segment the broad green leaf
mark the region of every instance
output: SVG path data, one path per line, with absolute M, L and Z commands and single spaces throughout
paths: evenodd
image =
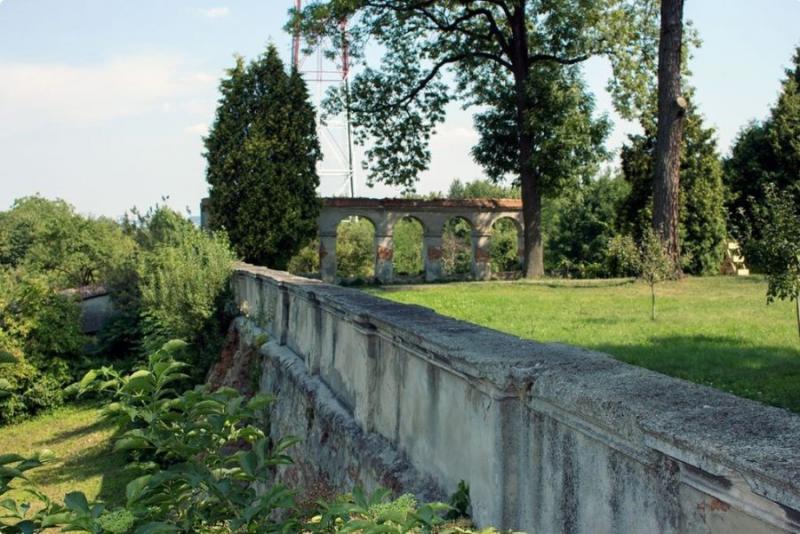
M 114 451 L 142 449 L 152 448 L 152 444 L 144 438 L 140 437 L 122 437 L 115 442 Z
M 18 359 L 11 353 L 6 351 L 0 350 L 0 364 L 13 364 L 18 363 Z
M 84 493 L 76 491 L 67 494 L 64 499 L 65 506 L 71 510 L 83 513 L 89 513 L 90 511 L 87 499 Z
M 174 339 L 165 343 L 161 348 L 161 350 L 166 352 L 173 355 L 176 351 L 186 348 L 188 345 L 188 343 L 182 340 L 178 339 Z
M 43 518 L 41 523 L 42 527 L 51 527 L 65 524 L 70 522 L 74 516 L 74 512 L 63 512 L 47 515 Z
M 97 379 L 98 375 L 97 370 L 92 369 L 85 374 L 82 378 L 78 384 L 79 389 L 82 391 L 84 390 Z
M 25 458 L 17 454 L 12 453 L 8 454 L 4 454 L 0 455 L 0 465 L 3 465 L 11 463 L 19 462 L 25 459 Z
M 153 475 L 144 475 L 133 480 L 126 485 L 126 496 L 128 503 L 132 503 L 138 500 L 147 486 Z

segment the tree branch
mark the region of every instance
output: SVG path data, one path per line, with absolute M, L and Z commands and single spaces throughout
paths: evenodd
M 353 110 L 359 112 L 371 112 L 402 108 L 415 99 L 418 94 L 433 80 L 441 69 L 450 64 L 459 62 L 472 57 L 481 57 L 495 61 L 507 68 L 511 69 L 512 67 L 510 63 L 499 56 L 487 52 L 473 51 L 447 57 L 439 61 L 423 79 L 405 96 L 394 102 L 377 107 L 368 109 L 364 108 Z

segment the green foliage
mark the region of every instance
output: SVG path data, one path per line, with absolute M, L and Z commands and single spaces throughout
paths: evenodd
M 760 231 L 760 238 L 751 242 L 750 246 L 758 250 L 767 276 L 768 283 L 767 296 L 768 302 L 772 302 L 776 299 L 786 299 L 795 301 L 798 333 L 800 335 L 800 182 L 781 191 L 771 183 L 764 187 L 763 204 L 756 203 L 753 207 L 753 212 Z
M 521 267 L 519 255 L 519 248 L 518 229 L 515 221 L 508 218 L 501 218 L 493 224 L 489 247 L 489 254 L 491 261 L 491 267 L 492 271 L 501 273 L 508 272 L 519 271 Z
M 639 277 L 650 287 L 651 295 L 651 319 L 656 320 L 656 300 L 655 285 L 669 279 L 674 272 L 674 266 L 666 245 L 661 238 L 651 227 L 647 226 L 644 231 L 640 245 L 640 253 L 636 267 Z
M 114 221 L 104 218 L 89 218 L 76 214 L 74 208 L 62 200 L 51 201 L 38 196 L 17 199 L 9 211 L 0 213 L 0 266 L 21 267 L 28 271 L 48 275 L 54 288 L 64 288 L 103 283 L 111 270 L 124 258 L 132 253 L 133 243 L 123 235 L 119 227 Z
M 607 266 L 610 276 L 621 277 L 636 276 L 639 256 L 639 250 L 634 239 L 629 235 L 624 235 L 620 234 L 615 236 L 609 241 L 607 255 Z
M 532 168 L 542 163 L 546 168 L 539 173 L 555 182 L 579 173 L 581 165 L 569 169 L 568 161 L 596 159 L 593 149 L 600 122 L 587 121 L 586 109 L 592 105 L 583 92 L 577 68 L 558 65 L 552 58 L 582 58 L 598 53 L 627 54 L 636 44 L 632 15 L 639 5 L 616 0 L 579 4 L 546 2 L 527 5 L 523 24 L 514 25 L 515 2 L 502 0 L 489 5 L 476 1 L 423 4 L 407 0 L 389 3 L 368 3 L 345 0 L 328 0 L 309 4 L 286 25 L 289 29 L 298 28 L 311 43 L 326 37 L 336 46 L 341 46 L 342 34 L 338 23 L 346 18 L 350 21 L 347 38 L 353 61 L 366 65 L 351 83 L 350 99 L 357 143 L 367 146 L 365 163 L 370 180 L 412 189 L 420 171 L 426 168 L 430 160 L 429 137 L 437 125 L 444 120 L 446 103 L 456 100 L 483 109 L 474 117 L 482 138 L 474 153 L 493 177 L 513 171 L 517 178 L 521 170 L 519 160 L 509 157 L 519 149 L 514 127 L 530 129 L 535 138 Z M 341 112 L 349 101 L 341 91 L 334 91 L 326 106 L 333 112 Z M 520 116 L 515 112 L 514 81 L 520 81 L 526 114 Z M 379 66 L 369 61 L 366 49 L 368 43 L 385 51 Z M 525 50 L 530 61 L 523 63 L 512 55 L 515 49 Z M 452 72 L 454 83 L 448 83 L 447 72 Z
M 733 146 L 730 157 L 725 161 L 725 181 L 730 193 L 728 200 L 728 215 L 734 235 L 744 242 L 744 252 L 750 264 L 759 267 L 769 264 L 769 259 L 761 256 L 762 248 L 756 244 L 762 237 L 761 230 L 757 225 L 756 210 L 766 207 L 766 184 L 773 184 L 779 191 L 789 188 L 800 181 L 800 85 L 800 47 L 795 52 L 792 66 L 787 71 L 778 100 L 771 110 L 769 118 L 762 122 L 752 122 L 740 132 Z
M 181 371 L 188 365 L 174 359 L 187 345 L 181 341 L 170 341 L 149 357 L 147 366 L 125 376 L 108 367 L 90 372 L 74 387 L 82 392 L 109 391 L 115 400 L 104 411 L 120 425 L 114 449 L 128 452 L 130 460 L 126 468 L 138 474 L 126 487 L 126 506 L 111 509 L 100 501 L 90 502 L 82 492 L 69 492 L 62 503 L 55 502 L 29 484 L 26 494 L 40 505 L 34 513 L 29 503 L 7 498 L 0 500 L 0 524 L 4 532 L 35 532 L 47 527 L 59 527 L 62 531 L 151 533 L 156 532 L 295 532 L 328 533 L 361 531 L 394 533 L 447 531 L 443 514 L 452 507 L 438 503 L 419 505 L 413 495 L 403 495 L 391 502 L 385 489 L 366 495 L 360 488 L 331 502 L 321 502 L 309 518 L 299 512 L 292 490 L 274 480 L 277 467 L 293 462 L 286 452 L 297 441 L 293 437 L 271 440 L 261 429 L 270 427 L 263 419 L 273 399 L 259 394 L 248 400 L 226 387 L 211 393 L 202 386 L 179 394 L 176 385 L 188 377 Z M 8 453 L 0 456 L 0 499 L 13 482 L 24 482 L 24 473 L 41 465 L 49 456 L 44 454 L 27 457 Z M 458 502 L 463 504 L 465 485 L 461 484 Z
M 717 152 L 713 129 L 704 127 L 701 116 L 691 108 L 685 120 L 680 175 L 681 186 L 680 205 L 680 232 L 682 269 L 687 273 L 699 275 L 717 274 L 723 258 L 727 237 L 721 163 Z M 623 175 L 630 186 L 630 192 L 621 209 L 620 231 L 641 238 L 641 230 L 650 224 L 652 209 L 652 179 L 654 168 L 655 135 L 631 135 L 621 154 Z
M 230 317 L 226 307 L 230 299 L 229 281 L 235 257 L 224 234 L 203 232 L 178 213 L 165 207 L 157 207 L 145 213 L 134 212 L 125 222 L 125 231 L 137 244 L 136 254 L 128 258 L 112 275 L 109 283 L 115 306 L 121 313 L 101 332 L 101 342 L 104 350 L 119 357 L 134 357 L 155 350 L 167 340 L 178 337 L 189 340 L 194 346 L 193 376 L 197 379 L 202 379 L 212 359 L 218 355 Z
M 504 186 L 489 180 L 484 180 L 480 179 L 467 182 L 463 182 L 458 179 L 454 179 L 451 183 L 448 191 L 447 198 L 452 199 L 469 199 L 492 198 L 508 198 L 519 199 L 521 193 L 519 187 L 511 186 Z
M 213 229 L 226 229 L 236 253 L 251 263 L 285 269 L 291 257 L 314 237 L 319 206 L 316 191 L 319 181 L 315 166 L 321 155 L 316 133 L 315 112 L 310 103 L 305 84 L 299 72 L 287 73 L 276 48 L 270 44 L 265 54 L 247 64 L 239 57 L 220 86 L 221 96 L 217 110 L 216 118 L 206 139 L 207 180 L 210 185 L 210 224 Z
M 447 513 L 446 517 L 449 519 L 457 519 L 470 517 L 471 502 L 469 485 L 463 480 L 459 481 L 457 489 L 451 497 L 450 502 L 452 509 Z
M 447 276 L 463 277 L 471 275 L 472 271 L 472 226 L 466 219 L 459 217 L 453 217 L 448 220 L 443 227 L 441 255 L 442 273 Z
M 289 262 L 287 269 L 290 273 L 301 275 L 306 275 L 315 273 L 319 273 L 320 268 L 319 259 L 319 239 L 314 239 L 307 245 L 300 250 Z
M 374 277 L 375 249 L 374 241 L 375 235 L 375 229 L 373 223 L 368 219 L 361 217 L 353 217 L 341 221 L 337 227 L 336 251 L 337 277 L 346 280 L 358 279 L 363 280 L 369 280 Z
M 410 217 L 406 217 L 396 223 L 393 229 L 393 257 L 394 273 L 400 275 L 418 275 L 424 271 L 423 249 L 424 231 L 423 227 L 419 220 Z
M 545 265 L 547 271 L 564 277 L 575 278 L 591 278 L 618 275 L 614 266 L 609 264 L 608 252 L 610 244 L 616 238 L 618 222 L 618 214 L 629 190 L 625 181 L 617 177 L 603 176 L 596 179 L 589 180 L 555 200 L 551 206 L 552 214 L 546 218 L 547 224 L 545 231 L 547 246 L 545 253 Z
M 542 194 L 553 195 L 595 174 L 599 163 L 607 156 L 603 145 L 611 125 L 606 117 L 594 118 L 594 99 L 585 87 L 580 68 L 575 66 L 566 67 L 553 63 L 541 63 L 531 67 L 527 96 L 529 107 L 524 126 L 531 139 L 533 149 L 528 164 L 535 172 Z M 514 187 L 521 186 L 518 173 L 520 157 L 519 151 L 514 84 L 508 79 L 504 84 L 487 84 L 474 97 L 475 103 L 492 107 L 475 115 L 475 126 L 480 136 L 479 142 L 472 150 L 472 155 L 493 180 L 502 180 L 510 175 L 514 176 Z
M 63 403 L 63 385 L 73 379 L 73 374 L 80 363 L 80 358 L 85 340 L 80 331 L 78 306 L 72 298 L 53 291 L 47 276 L 28 272 L 19 267 L 14 269 L 0 269 L 0 351 L 14 357 L 15 362 L 0 363 L 0 379 L 3 383 L 4 394 L 0 398 L 0 425 L 11 422 Z

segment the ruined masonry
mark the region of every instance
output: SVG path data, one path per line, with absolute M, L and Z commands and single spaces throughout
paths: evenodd
M 320 277 L 327 282 L 336 282 L 336 246 L 337 228 L 340 222 L 351 217 L 364 217 L 374 225 L 375 275 L 381 283 L 391 283 L 395 278 L 393 266 L 393 235 L 395 224 L 406 218 L 412 218 L 420 222 L 423 232 L 424 277 L 427 282 L 444 279 L 441 263 L 441 249 L 445 223 L 452 218 L 461 218 L 467 221 L 472 229 L 472 262 L 471 277 L 479 280 L 491 278 L 489 247 L 493 224 L 502 219 L 510 219 L 517 229 L 519 254 L 524 250 L 522 223 L 521 201 L 514 199 L 476 199 L 460 200 L 442 199 L 430 200 L 351 198 L 324 198 L 318 221 L 320 269 Z M 201 201 L 201 226 L 208 227 L 209 199 Z

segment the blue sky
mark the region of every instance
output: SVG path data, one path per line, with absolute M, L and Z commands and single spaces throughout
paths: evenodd
M 251 58 L 273 41 L 288 61 L 290 40 L 282 29 L 291 0 L 267 0 L 202 2 L 183 0 L 0 0 L 0 209 L 5 209 L 18 197 L 35 193 L 65 199 L 87 214 L 118 216 L 131 206 L 148 207 L 167 195 L 170 206 L 195 210 L 205 191 L 202 137 L 215 112 L 218 81 L 237 53 Z M 777 95 L 783 72 L 800 40 L 800 0 L 686 0 L 686 17 L 694 22 L 704 43 L 691 62 L 697 104 L 709 123 L 717 128 L 721 151 L 725 153 L 740 127 L 751 119 L 764 117 Z M 444 190 L 453 178 L 472 179 L 482 176 L 480 170 L 469 158 L 468 150 L 476 138 L 469 113 L 455 106 L 432 141 L 433 159 L 431 169 L 420 177 L 419 191 Z M 604 87 L 609 70 L 604 61 L 593 60 L 585 66 L 586 78 L 597 97 L 598 110 L 612 112 Z M 634 127 L 611 115 L 616 125 L 608 145 L 615 150 Z M 396 192 L 386 187 L 365 188 L 360 170 L 357 174 L 357 193 L 366 196 L 388 196 Z M 322 194 L 333 194 L 339 189 L 338 179 L 323 178 Z

